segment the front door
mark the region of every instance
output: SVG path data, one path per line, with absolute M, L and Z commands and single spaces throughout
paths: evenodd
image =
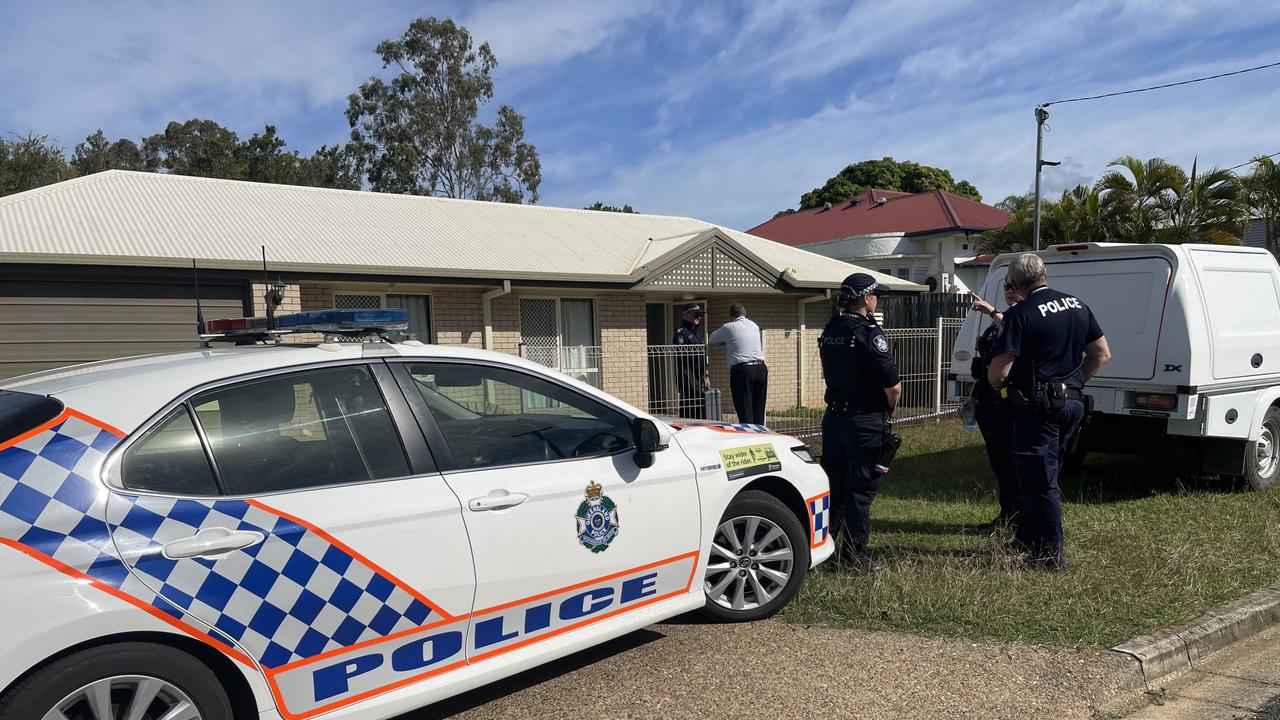
M 161 608 L 186 625 L 207 626 L 207 633 L 233 646 L 261 668 L 287 717 L 303 717 L 340 708 L 390 688 L 463 666 L 474 575 L 459 502 L 432 465 L 416 423 L 385 365 L 356 363 L 281 374 L 230 384 L 193 395 L 125 449 L 114 473 L 126 491 L 114 493 L 107 506 L 114 539 L 137 580 L 172 604 Z
M 655 454 L 654 465 L 642 469 L 635 464 L 629 417 L 606 402 L 544 376 L 513 367 L 463 362 L 405 362 L 405 384 L 420 394 L 438 432 L 437 442 L 446 445 L 454 466 L 443 475 L 464 505 L 463 513 L 475 557 L 477 587 L 469 657 L 474 663 L 571 630 L 608 629 L 608 619 L 633 609 L 690 591 L 699 545 L 699 499 L 691 463 L 676 447 Z

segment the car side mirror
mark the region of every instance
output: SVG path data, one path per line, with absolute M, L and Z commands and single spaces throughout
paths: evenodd
M 663 443 L 662 435 L 655 422 L 647 418 L 634 418 L 631 423 L 634 444 L 636 449 L 635 456 L 635 463 L 642 468 L 650 467 L 655 463 L 654 453 L 666 449 L 667 445 Z

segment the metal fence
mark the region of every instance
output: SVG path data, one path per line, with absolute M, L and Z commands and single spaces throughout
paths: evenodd
M 650 345 L 645 348 L 647 359 L 649 392 L 647 410 L 654 415 L 673 417 L 705 417 L 705 410 L 702 380 L 704 372 L 710 367 L 704 345 Z
M 886 328 L 885 333 L 897 365 L 903 392 L 892 422 L 902 423 L 938 417 L 959 408 L 959 403 L 951 400 L 946 394 L 946 381 L 957 335 L 964 320 L 952 318 L 938 318 L 931 328 Z M 804 390 L 804 403 L 787 410 L 771 410 L 767 412 L 766 424 L 771 428 L 802 437 L 820 434 L 821 419 L 825 409 L 822 396 L 825 385 L 815 342 L 821 330 L 807 330 L 805 339 L 813 349 L 801 365 L 801 386 Z
M 648 412 L 662 417 L 711 418 L 733 422 L 737 420 L 720 353 L 709 358 L 703 345 L 650 345 L 624 347 L 609 351 L 631 355 L 643 352 L 646 359 L 647 402 L 635 402 Z M 887 328 L 885 332 L 899 370 L 903 392 L 893 422 L 901 423 L 940 416 L 960 406 L 946 395 L 946 378 L 962 319 L 940 318 L 929 328 Z M 825 384 L 817 349 L 821 325 L 811 325 L 795 336 L 796 375 L 771 371 L 769 394 L 771 407 L 766 411 L 766 425 L 773 429 L 802 437 L 815 436 L 820 432 Z M 519 355 L 608 391 L 642 380 L 634 376 L 638 366 L 633 362 L 611 364 L 599 346 L 545 347 L 521 344 Z M 720 394 L 719 416 L 707 409 L 702 386 L 703 373 L 708 370 Z M 605 376 L 602 367 L 616 368 L 610 372 L 619 373 L 624 366 L 627 377 Z
M 601 372 L 602 350 L 601 346 L 544 346 L 522 343 L 518 346 L 520 357 L 556 370 L 597 388 L 601 388 Z

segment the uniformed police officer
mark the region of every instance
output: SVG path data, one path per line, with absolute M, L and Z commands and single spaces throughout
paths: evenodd
M 682 325 L 674 332 L 672 344 L 684 347 L 675 358 L 675 368 L 677 392 L 680 398 L 679 416 L 683 418 L 696 419 L 703 419 L 705 406 L 704 393 L 709 386 L 705 345 L 698 333 L 705 311 L 696 303 L 684 304 L 682 311 Z
M 1006 311 L 1002 313 L 977 295 L 969 293 L 975 302 L 971 310 L 988 315 L 992 320 L 977 341 L 971 367 L 971 374 L 975 381 L 971 398 L 978 427 L 983 437 L 989 462 L 997 481 L 999 513 L 985 528 L 993 532 L 1003 526 L 1013 529 L 1021 506 L 1021 501 L 1011 453 L 1011 441 L 1013 433 L 1013 414 L 1011 405 L 1000 399 L 987 377 L 989 366 L 995 355 L 995 348 L 1002 333 Z M 1012 308 L 1017 301 L 1012 285 L 1005 281 L 1003 288 L 1006 308 Z
M 1111 357 L 1104 334 L 1089 308 L 1078 298 L 1046 287 L 1046 268 L 1040 256 L 1025 252 L 1011 262 L 1006 277 L 1019 301 L 1008 313 L 988 373 L 989 383 L 1014 404 L 1013 462 L 1022 497 L 1022 509 L 1017 525 L 1017 540 L 1029 552 L 1034 565 L 1050 570 L 1065 570 L 1061 499 L 1058 479 L 1065 451 L 1080 426 L 1085 411 L 1082 389 Z
M 880 486 L 882 473 L 875 469 L 882 449 L 890 440 L 888 417 L 897 405 L 901 392 L 898 371 L 883 330 L 877 324 L 872 314 L 877 306 L 879 293 L 887 289 L 866 273 L 853 273 L 842 282 L 837 300 L 838 312 L 826 325 L 819 340 L 819 352 L 826 384 L 826 410 L 822 425 L 823 450 L 822 465 L 831 482 L 833 515 L 840 540 L 839 557 L 861 568 L 873 568 L 868 549 L 871 504 Z

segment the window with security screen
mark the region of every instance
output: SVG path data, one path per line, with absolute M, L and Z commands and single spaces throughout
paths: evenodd
M 334 302 L 333 307 L 337 309 L 383 309 L 383 296 L 380 294 L 338 293 L 334 293 Z

